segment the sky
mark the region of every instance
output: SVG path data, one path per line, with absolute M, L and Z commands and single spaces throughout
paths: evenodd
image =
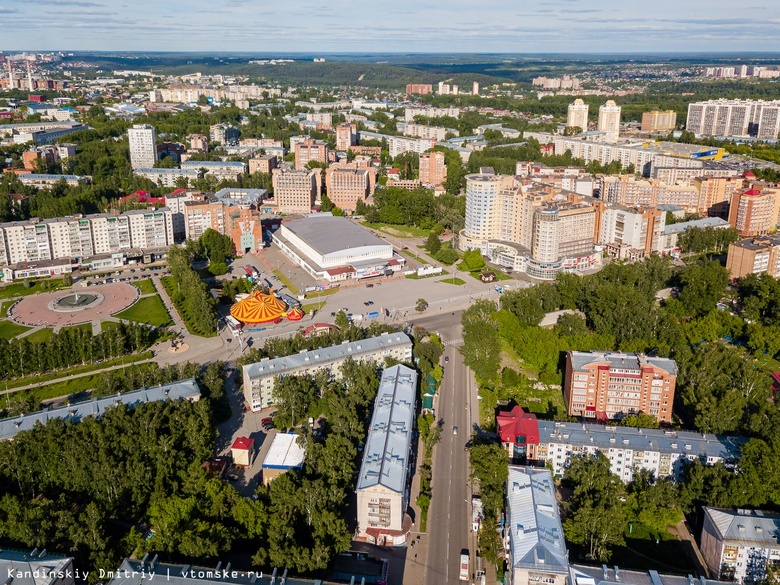
M 776 0 L 451 0 L 394 0 L 390 2 L 371 0 L 276 0 L 212 0 L 0 0 L 0 50 L 194 51 L 199 52 L 239 51 L 260 52 L 347 52 L 580 53 L 780 51 L 780 2 Z

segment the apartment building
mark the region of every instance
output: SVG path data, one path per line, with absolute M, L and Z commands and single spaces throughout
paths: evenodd
M 197 197 L 202 195 L 200 192 L 183 189 L 178 189 L 165 196 L 165 205 L 171 210 L 174 241 L 180 243 L 186 239 L 186 216 L 184 204 L 189 201 L 193 201 Z
M 184 203 L 184 216 L 186 239 L 197 240 L 208 229 L 212 229 L 221 234 L 225 234 L 227 225 L 226 213 L 227 209 L 223 202 L 212 197 L 206 197 L 204 196 Z
M 308 162 L 316 162 L 328 164 L 328 148 L 327 143 L 317 140 L 309 139 L 305 139 L 295 143 L 294 147 L 295 159 L 295 170 L 306 170 Z
M 765 234 L 776 229 L 778 214 L 776 205 L 780 200 L 780 193 L 773 189 L 765 188 L 759 185 L 753 185 L 750 189 L 734 191 L 729 209 L 728 221 L 739 233 L 739 235 L 746 238 Z
M 605 245 L 605 251 L 609 256 L 620 259 L 637 259 L 642 258 L 660 250 L 665 226 L 666 213 L 656 208 L 648 208 L 630 207 L 618 204 L 606 204 L 601 201 L 596 205 L 599 215 L 598 222 L 599 226 L 598 243 Z
M 151 125 L 147 124 L 135 125 L 128 130 L 128 135 L 131 165 L 133 170 L 153 167 L 157 159 L 156 138 L 155 128 Z
M 709 216 L 728 217 L 730 205 L 734 195 L 737 191 L 743 188 L 744 184 L 743 178 L 735 176 L 729 177 L 718 177 L 704 176 L 693 178 L 692 185 L 699 193 L 697 209 L 697 213 L 702 216 Z
M 300 170 L 274 169 L 272 173 L 275 203 L 280 213 L 310 213 L 316 200 L 320 199 L 321 181 L 321 175 L 318 170 Z
M 333 204 L 348 213 L 356 211 L 356 204 L 359 200 L 364 203 L 373 193 L 372 185 L 375 174 L 375 169 L 359 168 L 355 166 L 349 167 L 332 166 L 327 169 L 325 178 L 327 195 Z
M 320 371 L 327 371 L 335 377 L 340 377 L 340 365 L 348 358 L 358 361 L 371 361 L 382 363 L 385 357 L 390 357 L 406 363 L 411 359 L 412 344 L 410 338 L 404 333 L 385 333 L 377 336 L 354 342 L 346 342 L 336 345 L 273 359 L 265 359 L 259 362 L 242 367 L 244 397 L 254 412 L 270 406 L 274 403 L 274 387 L 277 380 L 284 376 L 313 375 Z
M 306 114 L 306 120 L 310 122 L 314 122 L 320 130 L 332 130 L 332 124 L 333 114 L 329 112 L 310 112 Z
M 411 478 L 410 470 L 411 448 L 415 422 L 415 408 L 417 393 L 417 371 L 402 365 L 396 365 L 383 371 L 375 402 L 356 487 L 357 505 L 357 539 L 381 546 L 397 546 L 405 543 L 412 525 L 411 519 L 406 513 L 409 502 Z
M 616 142 L 619 136 L 621 116 L 621 107 L 616 104 L 613 100 L 609 100 L 599 108 L 598 127 L 598 131 L 605 133 L 605 138 L 606 142 Z
M 40 220 L 36 219 L 0 224 L 0 264 L 11 265 L 51 260 L 76 258 L 82 260 L 96 255 L 120 253 L 132 249 L 142 250 L 164 248 L 174 244 L 170 209 L 164 208 L 153 210 L 135 210 L 117 214 L 97 214 Z
M 696 460 L 706 465 L 722 464 L 733 465 L 738 462 L 742 446 L 747 439 L 736 436 L 724 436 L 692 432 L 656 429 L 648 429 L 587 423 L 566 423 L 538 420 L 538 442 L 529 434 L 526 444 L 527 460 L 549 465 L 556 476 L 561 477 L 573 458 L 601 453 L 609 460 L 611 471 L 625 483 L 631 482 L 637 470 L 647 470 L 657 478 L 668 477 L 676 481 L 682 480 L 686 466 Z
M 390 156 L 394 158 L 405 152 L 414 152 L 418 154 L 422 154 L 435 146 L 437 141 L 435 139 L 415 138 L 408 138 L 393 136 L 388 139 Z
M 187 136 L 190 142 L 190 150 L 198 152 L 204 153 L 208 152 L 208 137 L 202 134 L 195 134 Z
M 447 170 L 445 163 L 445 154 L 441 152 L 428 152 L 420 155 L 419 162 L 419 179 L 422 185 L 430 187 L 434 187 L 443 184 L 446 178 Z
M 510 465 L 508 471 L 506 522 L 504 526 L 504 544 L 508 564 L 507 585 L 527 585 L 531 583 L 543 583 L 549 585 L 567 585 L 569 574 L 568 554 L 565 543 L 553 477 L 548 469 Z
M 569 415 L 604 420 L 610 420 L 641 412 L 655 417 L 661 422 L 671 422 L 671 418 L 677 374 L 677 365 L 673 360 L 642 355 L 613 352 L 590 352 L 568 351 L 566 358 L 566 367 L 564 381 L 564 397 Z
M 134 171 L 134 174 L 148 179 L 158 185 L 165 187 L 176 187 L 178 182 L 185 181 L 189 184 L 203 177 L 203 173 L 197 168 L 140 168 Z
M 271 174 L 273 170 L 278 167 L 278 159 L 277 155 L 267 154 L 259 157 L 249 159 L 248 163 L 249 173 L 252 174 L 258 173 Z
M 695 213 L 699 208 L 699 191 L 694 185 L 683 183 L 669 185 L 656 179 L 639 179 L 633 175 L 606 175 L 599 177 L 599 188 L 602 201 L 620 205 L 636 207 L 653 207 L 661 205 L 675 205 L 681 207 L 688 213 Z
M 404 127 L 403 134 L 408 136 L 441 141 L 445 139 L 447 131 L 445 127 L 430 126 L 413 123 L 406 123 Z
M 588 112 L 589 106 L 581 99 L 576 99 L 573 103 L 568 105 L 567 122 L 567 127 L 572 128 L 580 128 L 583 132 L 588 130 Z
M 18 175 L 17 178 L 23 185 L 40 188 L 43 187 L 50 187 L 56 185 L 61 182 L 65 182 L 68 186 L 86 185 L 92 183 L 92 176 L 48 174 L 29 173 Z
M 348 123 L 339 124 L 336 128 L 336 150 L 338 151 L 345 152 L 349 150 L 351 146 L 355 146 L 357 143 L 357 125 L 346 122 Z
M 222 145 L 230 145 L 238 143 L 240 135 L 239 129 L 229 124 L 220 123 L 211 126 L 209 130 L 209 135 L 210 141 Z
M 181 170 L 200 170 L 219 179 L 234 180 L 238 179 L 247 172 L 247 165 L 239 161 L 206 161 L 188 160 L 180 164 Z
M 699 136 L 738 137 L 746 137 L 753 136 L 763 140 L 777 140 L 780 129 L 780 100 L 769 101 L 759 100 L 725 99 L 718 99 L 689 104 L 686 125 L 686 129 Z
M 709 229 L 729 229 L 731 226 L 728 221 L 720 217 L 706 217 L 701 219 L 671 224 L 664 227 L 660 246 L 657 250 L 663 253 L 667 253 L 678 252 L 680 249 L 678 244 L 679 236 L 690 228 Z
M 9 585 L 11 581 L 17 585 L 75 585 L 76 581 L 75 576 L 80 576 L 78 570 L 74 566 L 72 557 L 66 557 L 47 553 L 45 548 L 39 552 L 37 548 L 32 550 L 28 549 L 24 551 L 7 549 L 0 550 L 0 571 L 4 576 Z
M 729 245 L 726 267 L 734 280 L 751 274 L 761 274 L 765 273 L 776 278 L 780 278 L 780 235 L 765 235 L 756 238 L 746 239 Z
M 645 132 L 669 132 L 676 129 L 677 113 L 673 110 L 660 111 L 658 110 L 654 110 L 642 113 L 641 130 Z
M 408 107 L 405 109 L 404 118 L 404 122 L 414 122 L 416 116 L 421 116 L 427 118 L 448 117 L 459 118 L 460 110 L 456 107 L 445 107 L 424 106 L 420 107 Z

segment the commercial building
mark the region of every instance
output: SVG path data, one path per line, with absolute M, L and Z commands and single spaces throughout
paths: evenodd
M 277 155 L 267 154 L 256 158 L 250 158 L 248 162 L 249 170 L 249 174 L 260 173 L 271 174 L 274 169 L 278 167 L 278 159 Z
M 239 129 L 229 124 L 220 123 L 211 126 L 209 130 L 209 135 L 210 141 L 223 145 L 230 145 L 238 143 L 240 135 Z
M 409 94 L 427 95 L 432 93 L 433 89 L 431 84 L 406 84 L 406 93 Z
M 568 554 L 566 548 L 553 479 L 549 470 L 541 468 L 510 466 L 507 483 L 507 507 L 504 540 L 508 563 L 507 585 L 526 585 L 532 583 L 542 583 L 550 585 L 567 585 L 569 573 Z
M 727 99 L 718 99 L 689 104 L 686 125 L 687 130 L 699 136 L 734 137 L 743 138 L 753 136 L 761 140 L 776 141 L 780 130 L 780 100 L 769 101 L 759 100 Z
M 704 507 L 704 520 L 701 537 L 701 552 L 711 573 L 724 581 L 749 584 L 762 583 L 771 578 L 767 573 L 767 568 L 780 563 L 780 543 L 777 538 L 780 533 L 780 515 L 759 510 L 737 509 L 738 510 Z
M 310 213 L 316 200 L 320 197 L 320 188 L 321 175 L 318 170 L 273 169 L 272 176 L 275 203 L 280 213 Z
M 128 135 L 131 165 L 134 170 L 153 167 L 157 159 L 156 138 L 155 128 L 151 125 L 147 124 L 135 125 L 128 130 Z
M 677 374 L 677 365 L 673 360 L 636 354 L 627 354 L 615 352 L 590 352 L 568 351 L 566 357 L 566 365 L 563 391 L 568 415 L 603 420 L 610 420 L 641 412 L 655 417 L 661 422 L 671 422 L 671 418 Z
M 329 212 L 283 223 L 280 229 L 273 233 L 273 240 L 286 255 L 316 279 L 324 279 L 330 282 L 355 278 L 359 279 L 385 275 L 400 270 L 404 262 L 402 257 L 395 257 L 391 244 L 373 235 L 368 231 L 343 217 L 334 217 Z
M 361 169 L 354 166 L 348 167 L 331 166 L 326 171 L 326 193 L 332 203 L 347 213 L 353 213 L 356 209 L 356 204 L 359 200 L 364 203 L 373 193 L 372 185 L 376 169 L 370 168 Z
M 186 168 L 182 169 L 172 168 L 140 168 L 134 171 L 134 174 L 148 179 L 160 186 L 167 187 L 176 187 L 178 182 L 186 181 L 188 184 L 202 178 L 203 174 L 198 168 Z
M 73 563 L 74 558 L 48 554 L 45 548 L 40 553 L 36 547 L 32 552 L 4 549 L 0 551 L 0 572 L 4 577 L 4 581 L 9 585 L 69 585 L 74 585 L 76 573 Z
M 420 139 L 392 136 L 388 139 L 388 143 L 390 156 L 394 158 L 405 152 L 413 152 L 418 154 L 422 154 L 435 146 L 437 141 L 434 139 Z
M 445 155 L 441 152 L 428 152 L 420 155 L 419 162 L 419 179 L 422 185 L 429 187 L 434 187 L 443 184 L 446 178 L 447 170 L 445 163 Z
M 267 485 L 276 478 L 290 470 L 302 468 L 305 456 L 305 450 L 297 443 L 298 435 L 293 433 L 276 433 L 261 465 L 263 485 Z
M 572 128 L 580 128 L 583 132 L 588 130 L 588 112 L 589 106 L 581 99 L 576 99 L 573 103 L 568 106 L 567 119 L 567 127 Z
M 75 259 L 82 261 L 95 255 L 123 253 L 138 249 L 147 250 L 166 248 L 174 243 L 171 213 L 167 208 L 128 211 L 120 214 L 96 214 L 39 220 L 35 218 L 30 220 L 0 223 L 0 264 L 11 265 L 61 259 Z
M 401 545 L 405 543 L 412 523 L 411 518 L 406 513 L 409 502 L 411 446 L 415 420 L 415 407 L 417 395 L 417 372 L 403 364 L 384 369 L 376 398 L 356 488 L 357 502 L 357 539 L 370 542 L 379 546 Z
M 354 342 L 346 342 L 336 345 L 273 359 L 265 359 L 259 362 L 243 366 L 243 389 L 246 402 L 254 412 L 275 404 L 274 387 L 277 380 L 284 376 L 313 375 L 320 371 L 328 371 L 332 376 L 340 377 L 340 366 L 348 358 L 358 361 L 371 361 L 382 363 L 385 357 L 390 357 L 406 363 L 411 359 L 412 344 L 410 338 L 404 333 L 385 333 L 381 335 Z
M 306 170 L 308 162 L 316 162 L 324 164 L 328 164 L 328 144 L 322 141 L 309 139 L 306 139 L 295 143 L 294 149 L 295 157 L 295 170 Z
M 738 190 L 733 194 L 729 208 L 728 222 L 738 231 L 740 236 L 746 238 L 765 234 L 776 229 L 778 214 L 777 205 L 780 201 L 780 192 L 774 189 L 765 188 L 753 184 L 748 190 Z
M 611 567 L 604 564 L 600 566 L 571 564 L 571 570 L 570 585 L 726 585 L 726 582 L 705 578 L 704 575 L 695 580 L 692 575 L 664 574 L 654 570 L 645 571 L 628 569 L 615 565 Z
M 776 278 L 780 278 L 780 236 L 774 235 L 770 236 L 766 235 L 759 237 L 740 241 L 729 245 L 726 267 L 733 279 L 741 278 L 750 274 L 761 274 L 765 273 Z
M 613 100 L 609 100 L 599 108 L 598 127 L 598 131 L 605 133 L 605 140 L 608 142 L 616 142 L 619 136 L 621 115 L 621 107 L 616 104 Z
M 653 110 L 648 112 L 644 112 L 642 116 L 641 126 L 641 130 L 645 132 L 668 132 L 676 129 L 677 113 L 673 110 L 660 111 L 658 110 Z
M 57 408 L 53 408 L 33 413 L 0 420 L 0 440 L 7 440 L 12 439 L 20 432 L 31 430 L 39 423 L 44 424 L 52 420 L 66 420 L 72 422 L 78 422 L 89 416 L 100 416 L 109 409 L 120 404 L 132 408 L 136 405 L 152 402 L 172 400 L 187 400 L 193 402 L 200 400 L 200 390 L 194 378 L 138 390 L 72 404 Z

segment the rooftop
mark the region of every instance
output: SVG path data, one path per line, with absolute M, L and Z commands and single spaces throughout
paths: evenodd
M 609 363 L 610 369 L 631 370 L 639 372 L 643 366 L 653 366 L 661 369 L 672 375 L 677 376 L 677 366 L 675 361 L 667 358 L 650 357 L 645 355 L 628 353 L 591 351 L 591 352 L 570 351 L 571 362 L 575 370 L 581 370 L 586 366 L 601 363 Z
M 95 399 L 71 405 L 6 419 L 0 420 L 0 440 L 13 439 L 19 432 L 30 430 L 39 422 L 43 424 L 54 419 L 62 419 L 78 422 L 87 416 L 98 416 L 115 405 L 123 404 L 129 407 L 150 402 L 177 399 L 200 399 L 200 390 L 195 379 L 188 379 L 169 384 L 146 388 L 113 396 Z
M 357 484 L 358 490 L 380 485 L 400 494 L 406 487 L 411 440 L 415 416 L 415 404 L 417 393 L 417 372 L 401 364 L 384 370 L 376 399 Z
M 617 566 L 609 567 L 605 564 L 600 567 L 581 565 L 571 565 L 571 585 L 607 585 L 611 584 L 630 585 L 715 585 L 723 582 L 701 577 L 697 579 L 691 575 L 685 576 L 660 574 L 654 570 L 646 571 L 627 570 Z
M 767 235 L 757 237 L 748 239 L 746 239 L 735 243 L 732 245 L 751 250 L 761 250 L 780 246 L 780 236 L 774 235 L 773 236 Z
M 58 581 L 57 574 L 61 572 L 67 574 L 67 570 L 73 574 L 72 558 L 53 555 L 48 555 L 45 549 L 39 553 L 37 548 L 31 552 L 0 549 L 0 573 L 3 577 L 5 584 L 13 581 L 13 585 L 47 585 Z M 49 576 L 53 571 L 55 575 Z
M 736 509 L 722 509 L 705 507 L 704 511 L 718 532 L 721 540 L 731 543 L 737 543 L 743 546 L 756 547 L 762 548 L 766 546 L 776 548 L 780 541 L 780 514 L 775 514 L 758 510 Z
M 284 228 L 304 241 L 319 254 L 323 256 L 336 253 L 346 249 L 351 249 L 365 247 L 389 247 L 389 243 L 344 217 L 335 217 L 329 214 L 320 214 L 282 223 Z
M 679 234 L 690 228 L 726 228 L 730 227 L 729 222 L 719 217 L 707 217 L 705 218 L 672 224 L 665 225 L 664 231 L 664 235 Z
M 286 470 L 301 467 L 303 463 L 305 454 L 304 450 L 297 442 L 297 435 L 293 434 L 277 433 L 274 438 L 262 464 L 262 469 L 277 469 Z

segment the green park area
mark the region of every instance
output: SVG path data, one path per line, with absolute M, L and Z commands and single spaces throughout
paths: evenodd
M 25 281 L 11 284 L 0 287 L 0 299 L 7 299 L 35 294 L 41 292 L 50 292 L 68 287 L 62 279 L 54 280 L 45 279 L 36 281 Z
M 46 341 L 52 337 L 54 333 L 53 328 L 42 328 L 35 331 L 29 335 L 24 338 L 31 343 L 41 343 Z
M 140 290 L 141 295 L 153 294 L 157 292 L 156 288 L 151 279 L 145 279 L 133 283 L 134 286 Z
M 159 295 L 152 295 L 154 296 L 143 297 L 136 301 L 132 306 L 125 310 L 114 315 L 116 318 L 139 322 L 159 327 L 169 326 L 173 323 Z
M 29 330 L 31 328 L 20 325 L 8 320 L 0 320 L 0 339 L 9 340 Z

